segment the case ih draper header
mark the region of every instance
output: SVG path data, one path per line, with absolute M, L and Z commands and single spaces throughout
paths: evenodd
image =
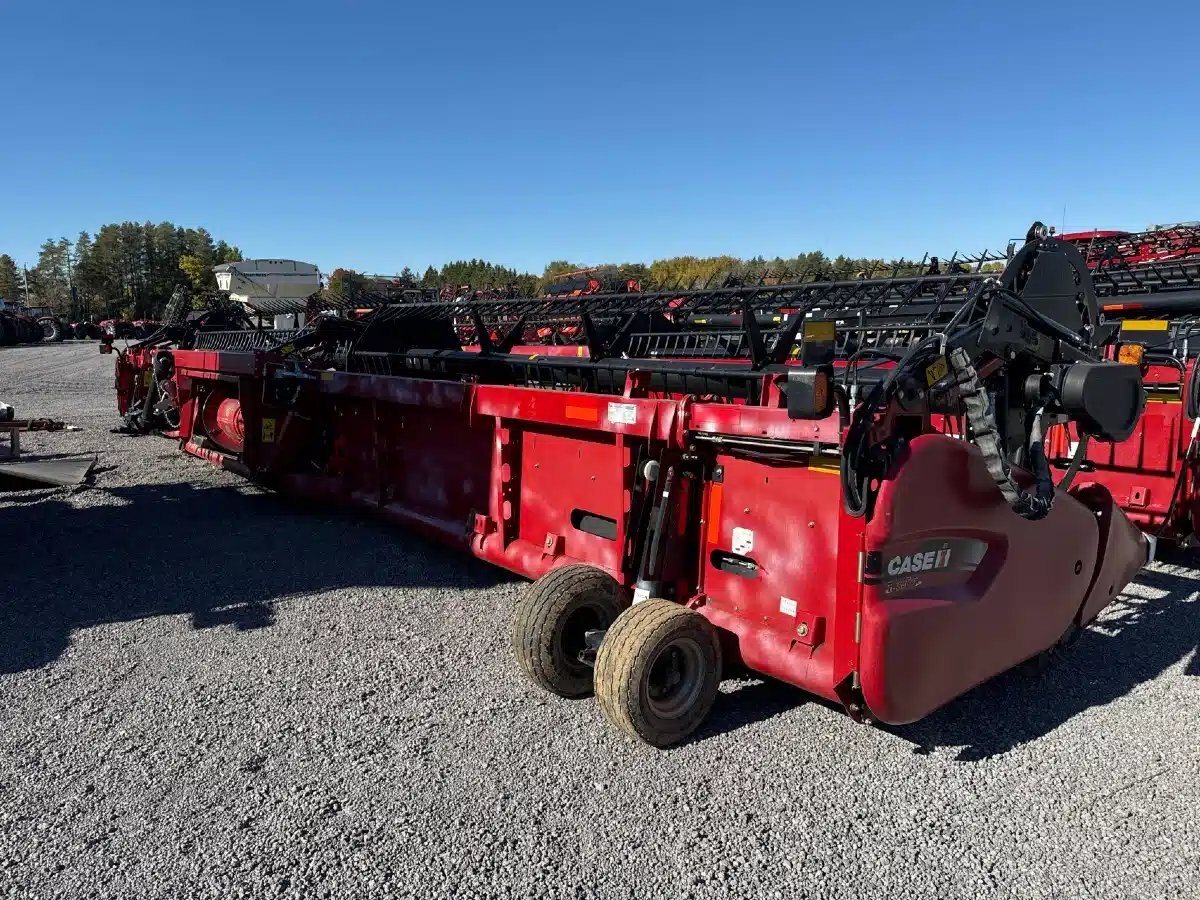
M 1033 234 L 1000 276 L 963 273 L 579 296 L 387 305 L 359 321 L 325 317 L 263 349 L 270 334 L 195 330 L 184 348 L 150 344 L 118 358 L 123 412 L 149 372 L 157 418 L 188 451 L 279 491 L 364 507 L 534 580 L 519 601 L 512 637 L 518 662 L 535 684 L 567 697 L 595 691 L 606 716 L 621 729 L 660 747 L 682 739 L 700 724 L 713 702 L 724 663 L 737 662 L 841 704 L 856 719 L 900 723 L 917 720 L 984 680 L 1051 647 L 1106 607 L 1148 557 L 1149 545 L 1100 485 L 1055 484 L 1042 447 L 1047 426 L 1067 421 L 1099 442 L 1120 441 L 1133 430 L 1144 405 L 1139 370 L 1100 358 L 1106 335 L 1086 262 L 1072 245 Z M 548 329 L 579 335 L 578 345 L 534 344 Z

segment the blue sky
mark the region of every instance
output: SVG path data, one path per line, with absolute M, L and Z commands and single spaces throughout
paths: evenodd
M 683 253 L 905 255 L 998 247 L 1037 217 L 1070 228 L 1139 227 L 1155 221 L 1199 219 L 1200 10 L 1194 2 L 993 4 L 934 2 L 782 3 L 488 3 L 271 0 L 267 2 L 0 2 L 0 250 L 32 264 L 41 240 L 129 218 L 207 227 L 253 256 L 285 256 L 380 273 L 473 256 L 532 270 L 557 257 L 585 263 L 656 258 Z

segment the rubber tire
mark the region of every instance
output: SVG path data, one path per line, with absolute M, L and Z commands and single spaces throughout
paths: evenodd
M 667 600 L 651 599 L 635 605 L 618 617 L 601 644 L 595 667 L 595 691 L 602 711 L 609 722 L 627 734 L 659 748 L 675 744 L 693 732 L 707 716 L 716 698 L 721 678 L 722 657 L 717 630 L 700 614 Z M 690 638 L 698 644 L 703 657 L 702 683 L 694 702 L 677 717 L 665 718 L 654 712 L 649 703 L 647 683 L 653 665 L 664 648 L 679 638 Z
M 62 324 L 54 317 L 43 317 L 37 320 L 43 331 L 43 341 L 54 342 L 62 341 L 65 337 L 65 330 Z
M 8 345 L 16 343 L 16 327 L 12 320 L 0 315 L 0 345 Z
M 608 572 L 590 565 L 573 564 L 556 568 L 527 586 L 517 603 L 513 623 L 512 642 L 515 655 L 522 671 L 535 684 L 552 693 L 569 698 L 585 696 L 593 690 L 593 672 L 591 667 L 568 658 L 560 639 L 561 630 L 572 615 L 589 606 L 595 608 L 598 616 L 597 628 L 607 628 L 631 602 L 628 593 Z

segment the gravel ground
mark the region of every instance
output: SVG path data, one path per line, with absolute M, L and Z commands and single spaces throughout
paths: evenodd
M 728 681 L 708 726 L 690 743 L 665 753 L 632 743 L 605 725 L 594 702 L 551 699 L 521 681 L 507 645 L 508 620 L 519 582 L 377 522 L 286 504 L 178 452 L 167 440 L 112 435 L 111 359 L 87 344 L 0 350 L 0 395 L 25 415 L 50 415 L 85 427 L 80 433 L 29 437 L 26 448 L 40 454 L 98 453 L 100 468 L 93 488 L 0 494 L 0 546 L 7 575 L 0 615 L 0 897 L 625 897 L 1105 897 L 1192 897 L 1200 894 L 1200 763 L 1200 573 L 1178 561 L 1149 570 L 1055 667 L 1041 674 L 1012 673 L 984 686 L 918 726 L 893 731 L 857 726 L 836 710 L 774 682 Z

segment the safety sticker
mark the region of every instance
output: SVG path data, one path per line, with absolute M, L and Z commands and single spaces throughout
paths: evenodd
M 753 551 L 754 543 L 754 531 L 750 529 L 741 527 L 735 527 L 732 531 L 732 551 L 736 554 L 744 556 L 748 555 Z
M 944 378 L 948 373 L 948 364 L 945 356 L 938 356 L 926 369 L 926 376 L 927 384 L 931 387 Z
M 790 598 L 781 596 L 780 600 L 779 609 L 781 613 L 793 617 L 797 616 L 797 604 L 795 600 Z
M 642 602 L 651 598 L 648 590 L 644 588 L 635 588 L 632 601 L 635 604 Z
M 607 416 L 609 423 L 616 424 L 632 425 L 636 423 L 637 407 L 635 404 L 618 403 L 609 403 L 608 406 Z
M 275 434 L 276 418 L 265 418 L 262 420 L 261 433 L 261 442 L 265 444 L 275 442 Z

